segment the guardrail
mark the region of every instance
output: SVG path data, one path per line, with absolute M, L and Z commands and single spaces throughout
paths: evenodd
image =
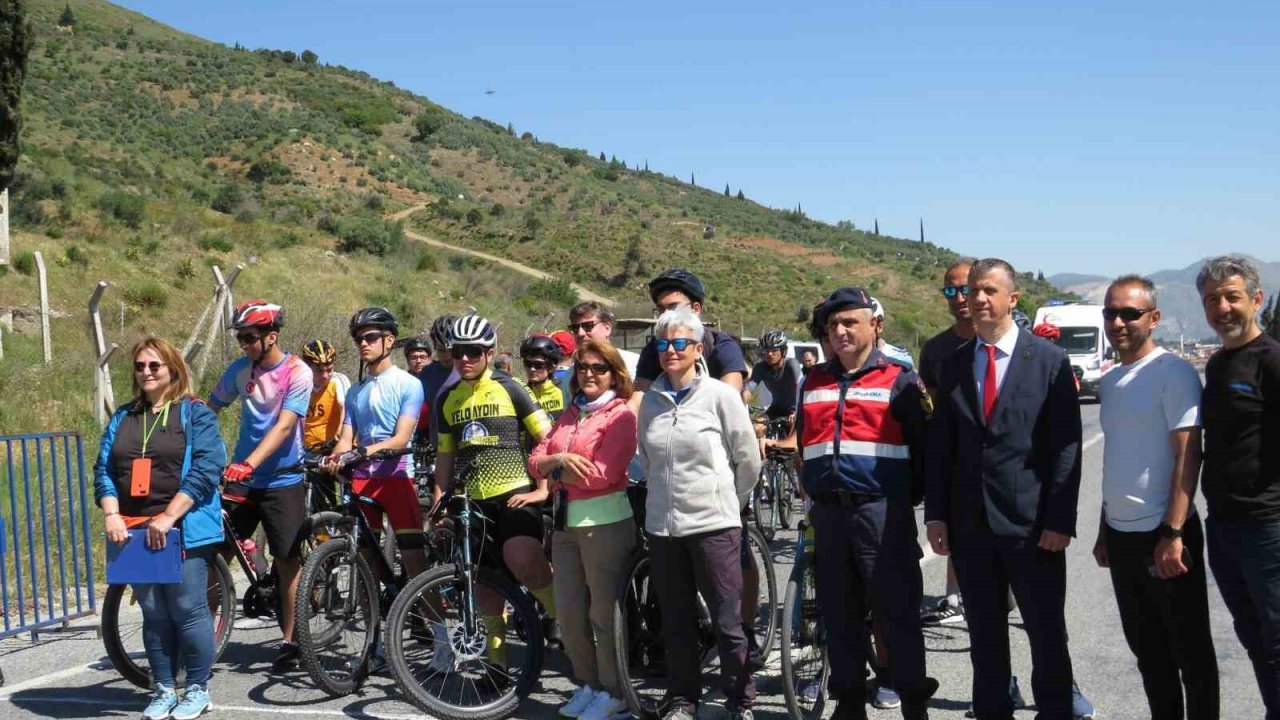
M 0 638 L 29 632 L 34 640 L 40 632 L 66 626 L 68 621 L 97 613 L 93 579 L 93 563 L 88 490 L 82 437 L 73 431 L 0 436 L 0 615 L 3 621 Z

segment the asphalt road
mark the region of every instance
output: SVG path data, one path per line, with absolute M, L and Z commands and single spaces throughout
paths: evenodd
M 1096 567 L 1089 551 L 1097 531 L 1102 454 L 1097 405 L 1083 405 L 1086 447 L 1080 504 L 1079 539 L 1068 549 L 1069 583 L 1067 610 L 1075 674 L 1081 687 L 1097 707 L 1099 718 L 1134 719 L 1149 717 L 1134 660 L 1124 644 L 1108 573 Z M 142 692 L 119 678 L 106 660 L 100 639 L 91 630 L 43 636 L 37 645 L 22 637 L 0 641 L 0 666 L 8 683 L 0 689 L 0 718 L 95 718 L 136 717 L 147 700 Z M 382 718 L 419 717 L 386 677 L 373 677 L 358 695 L 333 700 L 314 688 L 303 672 L 276 679 L 267 674 L 277 636 L 273 630 L 236 630 L 211 683 L 217 716 L 247 718 L 264 716 Z M 930 716 L 936 719 L 959 720 L 967 709 L 971 680 L 967 630 L 964 623 L 926 630 L 930 674 L 942 682 Z M 1212 620 L 1221 673 L 1223 717 L 1256 718 L 1264 715 L 1247 657 L 1234 638 L 1228 614 L 1210 577 Z M 571 689 L 562 656 L 551 656 L 539 690 L 522 705 L 516 717 L 534 720 L 551 720 Z M 760 693 L 755 715 L 763 720 L 785 720 L 776 650 L 767 669 L 759 675 Z M 1030 659 L 1025 633 L 1012 631 L 1014 670 L 1030 703 Z M 927 552 L 923 564 L 926 594 L 942 593 L 946 562 Z M 785 585 L 792 535 L 787 533 L 776 544 L 780 587 Z M 727 716 L 717 699 L 705 703 L 699 717 L 710 720 Z M 871 718 L 899 718 L 896 710 L 870 710 Z M 1034 708 L 1018 712 L 1018 717 L 1033 718 Z

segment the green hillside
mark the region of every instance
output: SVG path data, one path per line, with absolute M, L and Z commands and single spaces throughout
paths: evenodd
M 800 212 L 768 209 L 733 191 L 703 189 L 604 154 L 556 146 L 504 121 L 461 117 L 423 98 L 355 70 L 325 65 L 307 50 L 250 50 L 211 43 L 100 0 L 73 0 L 74 26 L 59 26 L 65 0 L 31 0 L 27 6 L 37 34 L 24 95 L 24 149 L 13 191 L 14 263 L 0 279 L 0 308 L 33 308 L 38 299 L 30 252 L 40 250 L 49 266 L 52 303 L 61 316 L 54 321 L 55 363 L 51 370 L 39 364 L 39 333 L 26 321 L 5 337 L 5 369 L 0 375 L 0 429 L 90 428 L 91 347 L 85 332 L 85 304 L 96 280 L 112 283 L 104 302 L 109 340 L 125 346 L 149 331 L 184 341 L 213 289 L 209 266 L 245 264 L 236 297 L 266 296 L 286 304 L 291 320 L 284 339 L 291 347 L 317 335 L 337 337 L 350 311 L 369 302 L 389 305 L 415 330 L 442 312 L 475 308 L 501 322 L 500 339 L 510 347 L 530 328 L 562 323 L 574 282 L 617 301 L 624 314 L 647 313 L 644 282 L 663 268 L 682 264 L 701 272 L 710 289 L 709 313 L 731 331 L 754 335 L 766 326 L 801 330 L 803 312 L 835 285 L 858 283 L 870 287 L 889 307 L 889 338 L 914 348 L 947 320 L 934 286 L 953 253 L 937 246 L 817 223 Z M 512 259 L 560 277 L 563 282 L 538 281 L 482 260 L 422 246 L 405 231 Z M 117 361 L 116 394 L 127 396 L 129 376 Z M 1048 292 L 1047 284 L 1032 282 L 1031 303 Z M 406 215 L 402 225 L 384 220 L 393 214 Z

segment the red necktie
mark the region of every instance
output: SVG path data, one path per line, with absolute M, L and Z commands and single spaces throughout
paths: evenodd
M 987 361 L 983 385 L 983 404 L 984 418 L 988 423 L 991 419 L 996 401 L 997 393 L 996 347 L 985 343 L 984 348 L 987 354 Z

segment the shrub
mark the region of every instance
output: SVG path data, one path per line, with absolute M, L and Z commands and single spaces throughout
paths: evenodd
M 178 265 L 175 271 L 179 279 L 188 280 L 194 278 L 195 272 L 193 262 L 191 258 L 184 258 Z
M 505 212 L 505 207 L 500 203 L 496 203 L 489 209 L 489 214 L 494 217 L 502 217 Z
M 13 268 L 18 272 L 27 276 L 34 276 L 36 269 L 34 251 L 26 250 L 18 253 L 13 260 Z
M 219 235 L 202 236 L 197 242 L 199 249 L 209 252 L 213 251 L 226 253 L 234 250 L 234 244 L 229 238 Z
M 133 229 L 139 228 L 145 218 L 146 213 L 145 200 L 139 195 L 122 191 L 110 191 L 100 196 L 97 202 L 97 207 L 105 214 L 113 217 Z
M 567 307 L 577 304 L 579 300 L 578 294 L 569 281 L 561 279 L 544 279 L 532 283 L 527 289 L 525 295 L 534 299 L 547 301 L 560 306 Z
M 87 253 L 76 245 L 72 244 L 67 247 L 65 251 L 65 258 L 68 263 L 79 266 L 82 268 L 87 268 L 89 264 L 89 259 Z
M 244 195 L 243 191 L 237 183 L 228 183 L 220 188 L 214 196 L 210 206 L 213 210 L 228 214 L 233 214 L 244 200 Z
M 466 214 L 465 219 L 468 225 L 474 226 L 477 225 L 483 221 L 483 214 L 479 208 L 471 208 Z
M 167 292 L 161 285 L 149 282 L 141 285 L 128 288 L 124 291 L 124 297 L 127 303 L 136 308 L 144 309 L 148 308 L 159 309 L 167 306 Z
M 426 271 L 435 272 L 438 268 L 438 264 L 435 255 L 429 251 L 425 251 L 419 255 L 415 270 L 421 272 Z
M 379 218 L 367 215 L 356 215 L 339 221 L 336 234 L 339 238 L 338 248 L 341 252 L 348 253 L 363 251 L 373 255 L 381 256 L 386 254 L 398 244 L 399 233 Z

